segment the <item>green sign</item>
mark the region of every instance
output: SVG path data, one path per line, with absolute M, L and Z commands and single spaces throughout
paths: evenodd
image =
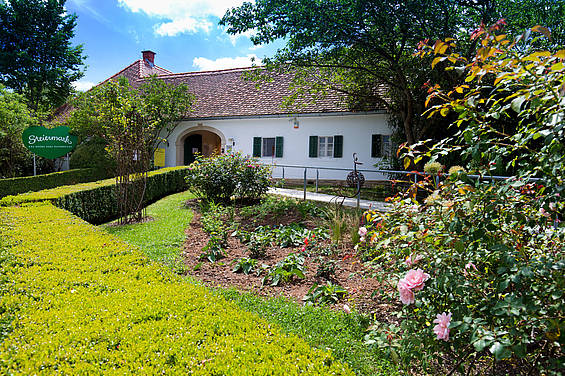
M 24 130 L 22 137 L 23 142 L 25 147 L 33 153 L 40 156 L 50 159 L 54 159 L 63 156 L 74 149 L 77 143 L 77 136 L 69 135 L 69 128 L 62 126 L 51 129 L 48 129 L 44 127 L 33 126 Z

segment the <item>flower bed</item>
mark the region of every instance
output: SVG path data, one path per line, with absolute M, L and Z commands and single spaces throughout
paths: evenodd
M 72 215 L 49 204 L 26 204 L 20 207 L 0 208 L 0 234 L 11 257 L 1 264 L 2 272 L 11 283 L 4 286 L 0 320 L 12 317 L 12 331 L 0 346 L 0 371 L 10 374 L 59 373 L 65 374 L 117 372 L 121 374 L 172 374 L 189 373 L 197 375 L 224 374 L 277 374 L 352 374 L 347 368 L 334 360 L 330 354 L 313 349 L 295 336 L 284 336 L 278 329 L 255 316 L 241 310 L 202 287 L 187 282 L 164 267 L 149 261 L 135 248 L 83 222 Z

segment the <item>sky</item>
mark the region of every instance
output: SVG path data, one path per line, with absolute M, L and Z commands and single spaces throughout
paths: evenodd
M 82 91 L 86 90 L 116 73 L 141 57 L 141 50 L 151 50 L 156 53 L 155 64 L 176 73 L 183 72 L 213 70 L 252 66 L 251 58 L 255 58 L 255 64 L 259 64 L 263 57 L 273 55 L 278 47 L 283 47 L 279 42 L 265 46 L 254 46 L 249 39 L 249 34 L 234 36 L 225 32 L 225 28 L 217 24 L 228 9 L 242 5 L 242 0 L 67 0 L 66 7 L 68 13 L 77 15 L 77 23 L 73 45 L 82 44 L 84 49 L 86 70 L 84 77 L 75 83 L 75 87 Z

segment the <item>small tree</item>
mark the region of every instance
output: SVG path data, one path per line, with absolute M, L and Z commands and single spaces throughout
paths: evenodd
M 28 127 L 35 124 L 35 119 L 31 116 L 24 99 L 21 95 L 10 92 L 0 85 L 0 177 L 14 177 L 20 175 L 31 156 L 24 146 L 21 139 L 23 130 Z
M 168 84 L 155 77 L 151 77 L 137 89 L 133 88 L 125 77 L 115 81 L 111 81 L 79 96 L 74 103 L 77 109 L 69 119 L 70 126 L 84 138 L 90 136 L 99 136 L 106 140 L 109 152 L 116 161 L 116 181 L 118 188 L 118 201 L 121 223 L 141 219 L 143 215 L 144 194 L 146 185 L 146 174 L 150 167 L 153 153 L 160 143 L 168 137 L 180 121 L 190 110 L 193 100 L 193 95 L 189 93 L 186 84 L 176 85 Z

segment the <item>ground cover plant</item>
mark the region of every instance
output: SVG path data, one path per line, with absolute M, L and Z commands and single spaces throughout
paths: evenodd
M 10 333 L 0 345 L 0 371 L 6 374 L 77 374 L 117 372 L 121 374 L 191 373 L 198 375 L 222 374 L 239 375 L 243 369 L 249 374 L 353 374 L 325 351 L 313 349 L 294 335 L 285 335 L 275 326 L 241 309 L 200 285 L 191 283 L 142 255 L 138 249 L 50 204 L 27 204 L 19 207 L 4 207 L 0 209 L 0 231 L 4 249 L 10 253 L 10 260 L 1 262 L 3 271 L 10 283 L 2 287 L 1 318 L 12 317 Z

